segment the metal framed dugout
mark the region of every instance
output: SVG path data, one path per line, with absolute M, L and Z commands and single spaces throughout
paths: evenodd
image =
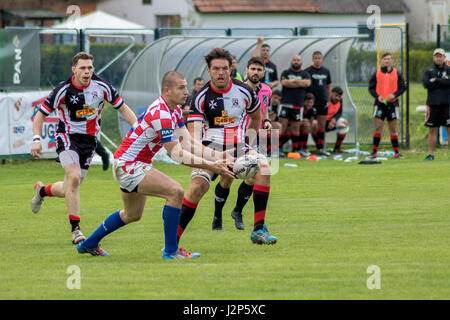
M 134 60 L 126 73 L 120 89 L 122 96 L 135 113 L 139 114 L 160 95 L 161 89 L 160 85 L 162 77 L 167 71 L 174 70 L 184 75 L 190 86 L 194 78 L 201 77 L 208 81 L 207 67 L 203 58 L 212 48 L 221 47 L 230 51 L 238 59 L 238 71 L 244 75 L 246 64 L 256 46 L 257 37 L 220 36 L 208 37 L 169 36 L 160 39 L 147 46 Z M 344 91 L 343 99 L 344 117 L 349 121 L 350 131 L 347 136 L 346 143 L 353 143 L 358 145 L 357 120 L 356 108 L 352 100 L 347 86 L 346 67 L 348 53 L 353 43 L 359 36 L 307 36 L 299 37 L 280 36 L 265 38 L 265 42 L 271 46 L 271 61 L 276 64 L 279 75 L 284 70 L 289 68 L 291 59 L 295 54 L 302 56 L 304 70 L 312 64 L 312 53 L 317 50 L 322 51 L 324 58 L 324 64 L 330 70 L 333 83 L 333 86 L 341 86 Z M 123 119 L 119 118 L 119 125 L 122 136 L 129 130 L 129 126 Z M 335 142 L 334 134 L 327 134 L 327 142 Z

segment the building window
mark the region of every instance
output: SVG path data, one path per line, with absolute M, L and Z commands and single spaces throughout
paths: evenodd
M 142 4 L 145 5 L 151 5 L 152 4 L 152 0 L 142 0 Z
M 181 16 L 179 15 L 156 15 L 156 20 L 157 28 L 176 28 L 181 27 Z

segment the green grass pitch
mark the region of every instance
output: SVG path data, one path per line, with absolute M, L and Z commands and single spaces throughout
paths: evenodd
M 162 199 L 148 198 L 142 221 L 128 225 L 104 239 L 101 245 L 112 255 L 106 258 L 78 254 L 70 239 L 71 235 L 64 199 L 46 199 L 40 213 L 32 214 L 29 203 L 33 193 L 34 182 L 39 179 L 47 184 L 62 179 L 63 171 L 55 161 L 9 161 L 0 167 L 0 245 L 0 299 L 256 299 L 450 299 L 450 233 L 449 196 L 450 162 L 447 151 L 439 151 L 434 162 L 423 162 L 424 154 L 405 153 L 406 160 L 391 159 L 380 165 L 361 165 L 330 160 L 311 162 L 303 160 L 281 160 L 279 171 L 273 177 L 266 221 L 272 234 L 280 238 L 274 246 L 261 246 L 250 243 L 250 234 L 253 218 L 253 205 L 251 199 L 244 212 L 245 231 L 236 230 L 230 215 L 240 180 L 234 183 L 224 211 L 224 231 L 211 232 L 213 209 L 213 187 L 200 203 L 196 215 L 183 236 L 181 244 L 189 250 L 201 252 L 201 258 L 194 260 L 162 261 L 160 250 L 163 246 Z M 92 166 L 81 188 L 81 227 L 86 235 L 90 235 L 108 215 L 122 207 L 119 188 L 109 171 L 103 172 L 100 166 Z M 184 166 L 155 164 L 157 168 L 174 178 L 186 189 L 188 185 L 190 169 Z M 367 281 L 371 274 L 366 271 L 371 264 L 380 267 L 380 289 L 368 289 Z M 81 289 L 68 289 L 69 266 L 79 267 Z M 284 167 L 284 163 L 297 163 L 298 168 Z

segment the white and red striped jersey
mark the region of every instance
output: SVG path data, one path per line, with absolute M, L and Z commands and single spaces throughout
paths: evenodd
M 155 154 L 162 148 L 162 144 L 177 139 L 175 130 L 184 126 L 181 107 L 177 106 L 174 110 L 171 110 L 162 96 L 161 96 L 151 104 L 144 113 L 141 114 L 138 119 L 138 125 L 135 129 L 131 128 L 121 144 L 114 154 L 114 158 L 123 161 L 127 164 L 138 161 L 150 164 Z
M 213 88 L 210 81 L 202 88 L 192 100 L 187 122 L 198 121 L 203 121 L 205 126 L 204 129 L 203 141 L 223 145 L 231 145 L 245 142 L 246 129 L 250 120 L 248 114 L 252 113 L 258 110 L 260 106 L 260 102 L 255 91 L 246 84 L 236 79 L 231 79 L 229 89 L 225 91 L 218 91 Z
M 61 83 L 49 94 L 39 110 L 47 116 L 56 110 L 60 120 L 57 129 L 57 134 L 85 134 L 95 136 L 100 129 L 101 121 L 101 113 L 104 106 L 104 102 L 107 101 L 116 109 L 120 108 L 124 102 L 114 87 L 94 74 L 90 82 L 87 86 L 81 87 L 76 86 L 73 82 L 74 76 Z

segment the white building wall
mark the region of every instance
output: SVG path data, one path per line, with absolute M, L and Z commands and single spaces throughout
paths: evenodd
M 240 13 L 226 14 L 202 14 L 200 20 L 200 26 L 205 28 L 214 27 L 249 27 L 253 28 L 274 27 L 288 27 L 290 28 L 302 26 L 356 26 L 362 24 L 366 24 L 370 14 L 350 14 L 346 15 L 338 14 L 319 14 L 297 13 L 288 14 L 278 13 L 260 13 L 256 14 Z M 381 24 L 392 24 L 405 23 L 405 18 L 404 14 L 381 14 Z
M 450 13 L 450 0 L 404 0 L 411 10 L 406 15 L 407 22 L 410 24 L 410 32 L 414 41 L 436 41 L 436 32 L 437 24 L 448 24 L 448 21 Z
M 252 28 L 261 27 L 285 27 L 292 28 L 302 26 L 356 26 L 360 24 L 365 24 L 370 15 L 368 14 L 350 14 L 346 15 L 336 14 L 280 13 L 215 13 L 201 14 L 196 11 L 192 0 L 152 0 L 152 5 L 143 5 L 141 0 L 108 0 L 99 2 L 98 9 L 143 25 L 150 28 L 156 28 L 156 15 L 171 15 L 180 14 L 182 27 L 224 28 L 239 27 L 248 27 Z M 388 24 L 405 23 L 405 18 L 404 14 L 381 14 L 381 24 Z
M 181 15 L 181 23 L 183 27 L 195 26 L 199 20 L 198 15 L 195 11 L 192 0 L 152 0 L 152 5 L 143 5 L 141 0 L 129 0 L 125 1 L 121 0 L 109 0 L 99 2 L 98 9 L 128 20 L 141 24 L 149 28 L 157 28 L 156 15 Z

